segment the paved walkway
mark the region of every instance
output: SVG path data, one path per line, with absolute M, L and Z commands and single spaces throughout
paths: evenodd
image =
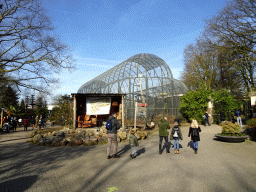
M 37 192 L 52 191 L 56 192 L 71 191 L 105 192 L 118 190 L 120 192 L 157 192 L 184 191 L 240 191 L 256 191 L 256 142 L 231 143 L 227 143 L 214 140 L 214 135 L 222 130 L 217 124 L 212 126 L 202 127 L 201 139 L 197 156 L 194 154 L 192 149 L 187 145 L 190 140 L 187 136 L 188 132 L 188 127 L 181 127 L 184 139 L 180 143 L 182 147 L 179 155 L 174 154 L 173 149 L 170 154 L 165 153 L 158 155 L 158 142 L 159 138 L 157 132 L 149 138 L 143 141 L 139 141 L 140 145 L 138 152 L 139 156 L 132 160 L 129 156 L 131 151 L 127 142 L 119 144 L 118 149 L 122 158 L 106 160 L 106 145 L 92 146 L 68 147 L 49 147 L 33 145 L 27 142 L 27 136 L 29 132 L 24 132 L 22 128 L 18 128 L 18 131 L 8 134 L 0 134 L 0 191 L 29 191 Z

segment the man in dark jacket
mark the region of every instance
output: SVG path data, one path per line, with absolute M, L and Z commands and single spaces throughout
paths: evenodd
M 107 155 L 107 159 L 110 159 L 111 158 L 110 154 L 111 144 L 114 143 L 114 147 L 113 156 L 115 158 L 119 158 L 120 156 L 116 154 L 118 145 L 117 138 L 117 130 L 120 129 L 121 126 L 117 119 L 116 120 L 117 114 L 115 112 L 112 114 L 113 115 L 109 117 L 108 121 L 111 120 L 112 122 L 112 130 L 107 130 L 108 138 Z
M 206 121 L 210 127 L 209 118 L 208 120 L 209 116 L 207 110 L 204 115 L 204 121 L 205 119 L 204 126 L 206 126 Z
M 161 119 L 159 123 L 159 138 L 160 136 L 159 145 L 159 154 L 162 154 L 162 142 L 164 137 L 165 141 L 166 151 L 168 153 L 170 153 L 170 147 L 168 141 L 168 137 L 169 133 L 168 133 L 167 129 L 170 129 L 170 126 L 168 122 L 167 123 L 167 119 L 166 117 L 162 119 Z
M 226 116 L 224 111 L 222 110 L 220 113 L 220 119 L 222 122 L 223 124 L 225 122 Z

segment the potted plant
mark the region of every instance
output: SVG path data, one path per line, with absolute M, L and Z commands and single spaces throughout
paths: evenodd
M 222 128 L 222 133 L 217 134 L 215 135 L 219 140 L 227 142 L 242 142 L 246 139 L 250 137 L 249 136 L 245 134 L 240 132 L 240 127 L 238 123 L 232 123 L 228 121 L 225 122 L 220 124 L 220 125 Z

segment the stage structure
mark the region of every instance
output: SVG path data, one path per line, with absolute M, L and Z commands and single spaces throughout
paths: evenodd
M 77 93 L 88 94 L 88 93 L 115 94 L 126 94 L 124 99 L 125 111 L 125 118 L 134 118 L 135 105 L 137 102 L 137 112 L 138 116 L 142 116 L 149 119 L 153 116 L 160 114 L 179 116 L 180 96 L 183 95 L 188 89 L 181 81 L 174 79 L 171 70 L 164 60 L 152 54 L 142 53 L 143 54 L 138 54 L 131 57 L 100 75 L 82 85 L 79 89 Z

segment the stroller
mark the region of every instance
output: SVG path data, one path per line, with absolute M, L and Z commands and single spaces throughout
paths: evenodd
M 10 133 L 10 130 L 16 131 L 17 124 L 15 120 L 11 120 L 9 124 L 9 122 L 5 122 L 3 125 L 2 130 L 2 132 L 5 132 Z

